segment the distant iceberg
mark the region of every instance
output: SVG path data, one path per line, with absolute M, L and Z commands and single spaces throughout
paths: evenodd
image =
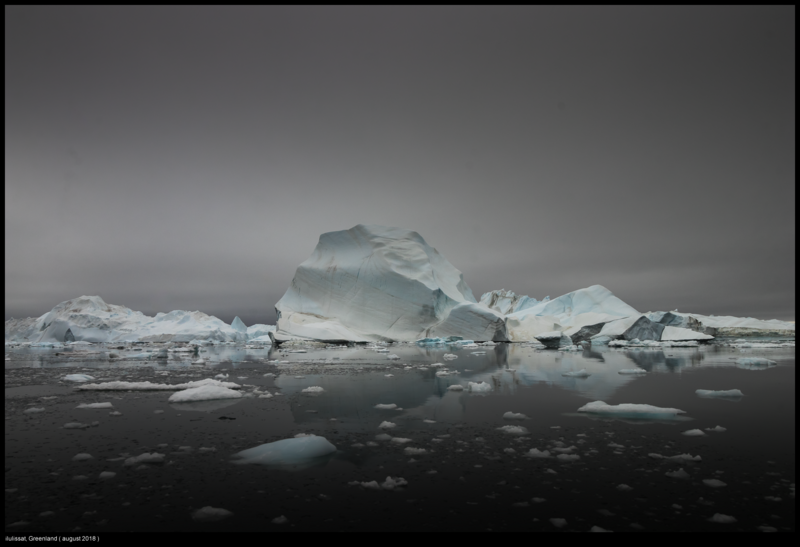
M 9 320 L 5 323 L 5 342 L 28 342 L 41 345 L 82 341 L 95 343 L 114 342 L 187 342 L 207 340 L 222 342 L 245 342 L 249 338 L 269 332 L 269 325 L 257 325 L 248 329 L 237 316 L 231 326 L 216 317 L 197 311 L 193 312 L 178 310 L 167 313 L 158 313 L 154 318 L 123 306 L 108 304 L 99 296 L 82 296 L 59 304 L 49 312 L 37 318 Z

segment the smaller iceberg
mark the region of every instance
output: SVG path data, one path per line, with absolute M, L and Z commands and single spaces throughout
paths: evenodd
M 743 394 L 740 390 L 736 389 L 726 390 L 708 390 L 698 389 L 695 393 L 699 396 L 705 398 L 739 398 L 743 396 Z
M 749 370 L 763 370 L 777 365 L 777 362 L 764 358 L 741 358 L 736 360 L 736 364 L 737 368 Z
M 168 400 L 169 403 L 182 403 L 200 401 L 227 399 L 237 399 L 243 397 L 242 393 L 222 386 L 206 385 L 179 391 L 171 395 Z
M 236 464 L 256 464 L 276 466 L 286 466 L 307 464 L 327 457 L 336 451 L 336 447 L 325 438 L 320 436 L 308 435 L 308 436 L 286 439 L 260 445 L 256 447 L 244 450 L 233 455 Z
M 578 412 L 609 415 L 620 417 L 649 419 L 660 418 L 664 418 L 668 419 L 673 418 L 678 414 L 684 414 L 685 411 L 673 408 L 665 408 L 644 404 L 629 404 L 609 405 L 602 401 L 595 401 L 578 408 Z

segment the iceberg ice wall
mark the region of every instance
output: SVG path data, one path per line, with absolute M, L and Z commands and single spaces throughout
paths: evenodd
M 476 340 L 506 340 L 505 322 L 502 314 L 476 302 L 461 273 L 417 233 L 409 230 L 373 225 L 357 225 L 353 229 L 323 234 L 311 257 L 299 266 L 289 289 L 276 305 L 278 320 L 274 338 L 277 342 L 294 339 L 341 341 L 414 340 L 427 337 L 456 335 Z

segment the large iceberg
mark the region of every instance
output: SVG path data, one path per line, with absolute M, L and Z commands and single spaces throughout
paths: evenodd
M 237 316 L 234 327 L 217 318 L 198 311 L 193 312 L 178 310 L 167 313 L 158 313 L 154 318 L 124 306 L 108 304 L 99 296 L 82 296 L 61 303 L 40 317 L 5 321 L 5 342 L 58 343 L 81 341 L 96 343 L 130 341 L 159 342 L 188 342 L 194 340 L 206 340 L 244 342 L 248 337 L 248 330 Z
M 425 338 L 459 336 L 479 341 L 507 341 L 505 320 L 502 314 L 476 301 L 462 274 L 418 234 L 410 230 L 372 225 L 357 225 L 353 229 L 322 234 L 312 256 L 299 266 L 288 290 L 276 305 L 277 329 L 271 336 L 278 343 L 291 340 L 349 341 L 357 342 L 380 341 L 413 341 Z

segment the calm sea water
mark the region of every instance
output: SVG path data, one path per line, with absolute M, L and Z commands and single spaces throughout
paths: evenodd
M 7 533 L 137 531 L 588 531 L 593 527 L 616 531 L 795 531 L 795 349 L 739 349 L 723 346 L 665 349 L 596 349 L 576 353 L 538 350 L 515 343 L 475 349 L 433 348 L 399 345 L 388 348 L 398 359 L 362 347 L 305 351 L 207 347 L 205 366 L 191 365 L 189 358 L 154 361 L 108 360 L 106 350 L 7 349 L 6 376 L 5 480 Z M 169 391 L 81 392 L 60 378 L 69 373 L 86 373 L 101 381 L 123 380 L 177 383 L 225 374 L 248 392 L 265 389 L 276 396 L 178 405 L 168 404 Z M 301 433 L 324 436 L 338 448 L 333 456 L 289 469 L 231 463 L 235 452 Z M 617 419 L 576 412 L 585 403 L 601 400 L 609 404 L 642 403 L 686 411 L 674 420 Z M 778 365 L 754 371 L 736 367 L 736 358 L 766 357 Z M 194 511 L 209 506 L 233 513 L 218 521 L 195 521 Z M 160 464 L 123 465 L 126 458 L 154 452 L 165 455 Z M 732 399 L 701 398 L 696 390 L 741 390 L 744 396 Z M 403 478 L 407 484 L 393 490 L 364 488 L 360 483 L 384 483 L 387 477 Z M 490 384 L 490 393 L 447 390 L 453 383 L 468 386 L 469 382 Z M 80 403 L 112 402 L 116 416 L 107 409 L 76 409 Z M 550 459 L 524 456 L 531 448 L 552 453 Z M 99 423 L 85 429 L 63 429 L 68 422 Z M 437 377 L 435 363 L 443 363 L 453 374 Z M 325 389 L 319 396 L 301 392 L 310 385 Z M 524 413 L 525 420 L 503 419 L 505 412 Z M 498 428 L 519 425 L 526 430 L 517 435 Z M 678 461 L 668 458 L 684 453 L 701 461 Z M 635 367 L 648 373 L 634 376 L 617 372 Z M 591 375 L 581 378 L 563 375 L 584 369 Z M 375 438 L 381 434 L 410 441 L 403 443 Z M 700 437 L 682 434 L 694 428 L 706 433 Z M 376 409 L 375 404 L 395 404 L 399 409 Z M 89 453 L 92 459 L 73 461 L 78 453 Z M 558 454 L 578 455 L 578 459 L 557 459 Z M 390 430 L 378 428 L 383 421 L 395 424 Z M 426 450 L 409 455 L 408 447 Z M 685 478 L 671 477 L 681 468 Z M 116 474 L 101 480 L 101 472 Z

